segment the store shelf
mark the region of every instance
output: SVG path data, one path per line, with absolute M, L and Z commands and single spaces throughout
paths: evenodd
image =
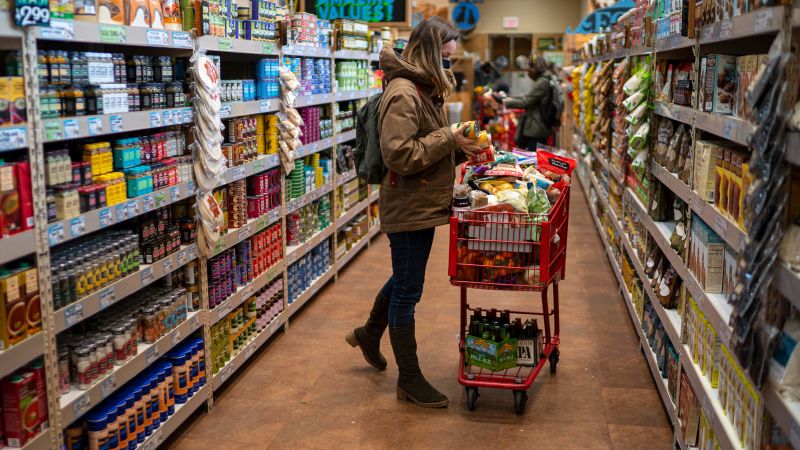
M 707 378 L 700 373 L 700 369 L 695 365 L 686 345 L 679 346 L 680 356 L 680 360 L 702 409 L 714 432 L 721 448 L 726 449 L 744 448 L 738 437 L 736 432 L 729 420 L 728 420 L 719 400 L 718 390 L 712 388 Z
M 54 312 L 55 332 L 59 333 L 96 314 L 156 281 L 171 272 L 183 266 L 197 257 L 197 248 L 195 243 L 187 246 L 183 246 L 180 250 L 150 265 L 141 265 L 139 270 L 65 307 Z
M 283 56 L 297 56 L 306 57 L 327 58 L 331 58 L 331 49 L 327 48 L 323 48 L 306 46 L 299 46 L 287 45 L 282 47 L 281 52 Z
M 44 335 L 41 331 L 36 334 L 29 337 L 17 344 L 12 346 L 7 349 L 0 352 L 0 378 L 2 378 L 30 362 L 37 357 L 43 354 L 44 348 Z
M 269 42 L 222 37 L 212 36 L 200 36 L 198 39 L 198 49 L 217 52 L 227 52 L 239 54 L 264 55 L 270 55 L 275 56 L 279 55 L 279 47 L 273 42 Z
M 291 213 L 303 207 L 329 193 L 333 190 L 332 182 L 328 182 L 321 187 L 316 189 L 315 190 L 300 197 L 290 200 L 285 206 L 286 214 Z
M 324 274 L 313 281 L 308 288 L 291 303 L 288 305 L 288 316 L 289 318 L 302 308 L 319 290 L 331 280 L 335 273 L 334 267 L 332 265 Z
M 14 25 L 14 17 L 12 13 L 8 11 L 0 11 L 0 39 L 21 39 L 23 34 L 22 29 Z
M 347 210 L 335 220 L 335 227 L 338 229 L 344 226 L 348 223 L 355 217 L 359 214 L 365 212 L 370 203 L 368 198 L 365 198 L 357 203 Z
M 772 381 L 770 379 L 763 390 L 763 395 L 764 405 L 772 417 L 790 441 L 792 448 L 800 448 L 800 402 L 793 400 L 787 399 L 780 394 Z
M 666 52 L 694 47 L 696 43 L 695 39 L 679 35 L 672 35 L 667 37 L 656 40 L 655 48 L 657 52 Z
M 681 278 L 685 278 L 686 270 L 686 265 L 682 259 L 671 246 L 670 239 L 673 231 L 676 225 L 672 222 L 654 222 L 649 215 L 645 206 L 630 188 L 625 188 L 630 200 L 629 204 L 637 211 L 641 221 L 669 261 L 676 272 Z
M 347 131 L 341 133 L 336 136 L 336 143 L 338 144 L 342 144 L 356 139 L 356 131 L 357 130 L 354 129 Z
M 741 249 L 746 237 L 746 233 L 742 230 L 736 224 L 726 217 L 713 206 L 705 201 L 693 191 L 691 191 L 690 206 L 692 211 L 696 213 L 700 218 L 720 236 L 737 252 Z
M 297 95 L 294 106 L 298 108 L 303 107 L 326 104 L 332 103 L 334 98 L 333 93 L 324 93 L 322 94 L 307 95 L 299 94 Z
M 715 331 L 722 344 L 728 348 L 733 348 L 731 342 L 733 330 L 729 324 L 730 318 L 733 311 L 733 306 L 728 303 L 726 295 L 710 293 L 705 292 L 697 280 L 692 272 L 687 270 L 686 276 L 684 279 L 684 283 L 688 292 L 698 305 L 705 318 Z
M 209 323 L 213 325 L 223 318 L 234 309 L 243 303 L 248 298 L 265 286 L 277 276 L 283 273 L 286 267 L 286 260 L 281 260 L 259 276 L 255 277 L 251 282 L 241 287 L 224 301 L 220 303 L 208 312 L 209 316 Z
M 599 182 L 593 173 L 589 171 L 589 179 L 597 193 L 597 195 L 609 217 L 615 230 L 618 235 L 622 235 L 622 228 L 616 213 L 613 209 L 608 200 L 608 191 L 600 188 Z
M 194 182 L 190 181 L 173 186 L 114 205 L 90 211 L 76 217 L 55 222 L 48 225 L 48 240 L 51 247 L 100 230 L 125 221 L 167 205 L 180 201 L 194 195 L 195 191 Z
M 638 56 L 652 53 L 652 48 L 645 46 L 635 46 L 633 47 L 620 49 L 601 55 L 590 58 L 590 62 L 595 63 L 624 58 L 630 56 Z
M 379 62 L 380 56 L 380 54 L 378 53 L 370 53 L 369 56 L 369 61 L 374 62 Z
M 774 285 L 783 296 L 793 304 L 795 308 L 800 309 L 800 273 L 792 271 L 786 263 L 778 259 L 774 264 L 775 276 Z
M 337 175 L 336 187 L 339 187 L 345 184 L 354 179 L 358 176 L 356 169 L 352 169 L 348 171 Z
M 378 201 L 380 196 L 380 191 L 378 188 L 370 193 L 368 197 L 371 203 Z
M 23 124 L 24 125 L 5 127 L 0 128 L 0 152 L 24 149 L 28 147 L 28 126 Z M 2 39 L 2 33 L 0 33 L 0 39 Z
M 369 90 L 369 97 L 371 97 L 375 95 L 380 94 L 384 91 L 383 90 L 382 88 L 372 88 L 370 89 Z
M 796 131 L 792 131 L 787 134 L 786 149 L 786 153 L 785 160 L 790 164 L 800 167 L 800 132 Z
M 63 423 L 71 423 L 79 418 L 126 383 L 131 380 L 192 333 L 203 326 L 205 312 L 190 312 L 184 322 L 152 344 L 138 344 L 138 354 L 123 365 L 115 366 L 112 372 L 100 379 L 87 390 L 79 390 L 74 387 L 67 393 L 60 396 L 59 403 L 60 412 Z
M 599 163 L 606 171 L 610 171 L 610 166 L 605 156 L 599 151 L 591 153 L 595 156 L 595 157 Z
M 748 145 L 748 140 L 754 129 L 754 127 L 750 122 L 735 116 L 714 114 L 695 110 L 695 127 L 702 130 L 744 146 Z
M 35 230 L 31 229 L 0 239 L 0 264 L 4 264 L 22 257 L 35 253 L 36 249 L 35 244 Z
M 338 50 L 333 52 L 334 59 L 366 60 L 369 60 L 371 54 L 366 51 L 350 50 Z
M 271 155 L 263 155 L 254 161 L 249 162 L 238 166 L 228 168 L 222 176 L 220 182 L 216 185 L 220 187 L 235 181 L 246 178 L 264 171 L 277 167 L 280 163 L 280 157 L 276 154 Z
M 260 332 L 252 339 L 235 355 L 228 362 L 223 368 L 213 376 L 211 384 L 214 391 L 218 390 L 247 360 L 273 336 L 284 326 L 287 320 L 287 314 L 282 312 L 276 317 Z
M 250 219 L 246 225 L 242 227 L 229 229 L 227 233 L 219 238 L 212 249 L 211 257 L 215 256 L 224 251 L 231 248 L 256 234 L 270 225 L 280 220 L 280 207 L 275 207 L 267 214 L 255 219 Z
M 352 100 L 365 99 L 369 97 L 370 93 L 368 89 L 363 90 L 343 91 L 339 91 L 334 94 L 335 101 L 348 101 Z
M 187 107 L 109 114 L 86 116 L 80 116 L 43 120 L 44 143 L 101 136 L 105 135 L 191 123 L 192 119 L 192 107 Z
M 781 25 L 783 17 L 783 8 L 779 6 L 777 7 L 763 7 L 752 13 L 747 14 L 720 21 L 702 28 L 699 34 L 699 43 L 703 45 L 751 37 L 764 34 L 776 33 Z
M 302 158 L 318 152 L 329 149 L 333 147 L 334 141 L 334 137 L 330 137 L 318 141 L 301 146 L 297 151 L 297 158 Z
M 364 236 L 349 250 L 337 260 L 337 270 L 340 270 L 352 260 L 360 251 L 364 249 L 367 245 L 371 239 L 370 232 Z
M 681 180 L 674 174 L 669 172 L 655 161 L 651 161 L 650 168 L 651 173 L 662 183 L 666 186 L 682 200 L 689 205 L 692 196 L 691 189 Z
M 669 394 L 668 390 L 667 379 L 663 378 L 658 368 L 656 356 L 652 349 L 647 341 L 646 337 L 642 333 L 641 338 L 641 344 L 645 359 L 653 377 L 655 383 L 671 422 L 672 426 L 676 428 L 680 428 L 676 406 Z M 680 341 L 675 344 L 680 346 Z
M 293 246 L 287 246 L 286 251 L 286 264 L 288 266 L 294 263 L 322 242 L 330 237 L 335 230 L 335 226 L 332 224 L 320 231 L 319 231 L 311 237 L 305 242 L 301 244 Z
M 160 47 L 170 49 L 178 49 L 183 51 L 192 52 L 194 48 L 194 39 L 190 32 L 180 31 L 173 31 L 143 27 L 128 26 L 68 20 L 60 20 L 52 19 L 49 27 L 36 27 L 36 35 L 38 39 L 52 41 L 67 41 L 91 44 L 102 44 L 121 45 L 139 47 Z
M 695 118 L 695 110 L 690 107 L 664 102 L 656 101 L 653 109 L 654 113 L 660 116 L 684 123 L 691 126 L 694 122 Z
M 155 450 L 191 416 L 200 406 L 204 404 L 209 397 L 211 392 L 211 387 L 208 383 L 202 387 L 185 403 L 175 405 L 175 413 L 170 417 L 142 443 L 135 448 L 138 450 Z M 210 367 L 207 356 L 207 363 L 206 367 Z
M 5 450 L 51 450 L 51 442 L 50 429 L 48 428 L 43 431 L 36 436 L 20 449 L 15 447 L 0 447 L 0 449 Z
M 275 112 L 280 110 L 281 106 L 280 99 L 275 98 L 268 99 L 249 101 L 226 102 L 221 105 L 219 115 L 221 119 Z

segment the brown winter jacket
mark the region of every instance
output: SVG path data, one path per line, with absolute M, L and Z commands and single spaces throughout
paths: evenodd
M 384 48 L 380 56 L 380 64 L 385 74 L 387 83 L 380 105 L 380 143 L 383 159 L 389 171 L 381 184 L 380 199 L 381 231 L 388 233 L 420 230 L 446 224 L 449 220 L 456 162 L 456 142 L 443 108 L 442 99 L 432 99 L 433 86 L 420 68 L 403 60 L 390 48 Z

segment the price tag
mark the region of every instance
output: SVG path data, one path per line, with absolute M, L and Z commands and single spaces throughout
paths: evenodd
M 178 109 L 174 109 L 171 111 L 172 119 L 172 123 L 176 125 L 184 123 L 183 118 L 182 110 Z
M 111 132 L 114 133 L 122 132 L 124 130 L 123 123 L 123 119 L 121 115 L 111 115 L 109 118 L 109 124 Z
M 189 107 L 188 108 L 184 108 L 180 111 L 182 111 L 182 123 L 190 123 L 192 119 L 192 109 L 193 108 Z
M 107 397 L 115 391 L 117 387 L 116 382 L 115 375 L 111 374 L 104 380 L 100 384 L 101 398 L 105 399 Z
M 72 21 L 58 20 L 51 20 L 49 26 L 50 27 L 43 27 L 40 32 L 43 39 L 50 40 L 72 40 L 74 36 L 74 25 Z
M 256 343 L 257 342 L 253 341 L 245 348 L 245 359 L 249 359 L 253 354 L 256 348 Z
M 169 126 L 173 124 L 173 112 L 169 110 L 167 111 L 163 111 L 162 114 L 162 122 L 164 126 Z
M 229 104 L 225 104 L 220 107 L 219 117 L 222 118 L 226 118 L 230 116 L 231 114 L 231 108 Z
M 167 193 L 163 190 L 159 190 L 161 191 L 157 191 L 154 195 L 154 204 L 156 208 L 164 207 L 167 203 Z
M 143 287 L 148 285 L 154 281 L 154 277 L 153 272 L 151 267 L 147 267 L 147 268 L 141 270 L 140 274 L 141 286 Z
M 271 42 L 265 42 L 262 47 L 262 52 L 265 54 L 275 54 L 277 51 L 275 44 Z
M 729 222 L 725 217 L 721 215 L 716 215 L 715 220 L 716 230 L 719 235 L 724 237 L 727 231 L 727 227 Z
M 168 257 L 163 260 L 163 270 L 165 274 L 171 273 L 174 268 L 174 264 L 172 258 Z
M 702 41 L 709 41 L 713 39 L 714 35 L 714 27 L 715 26 L 711 25 L 710 26 L 706 26 L 702 31 L 701 38 Z
M 110 286 L 100 291 L 98 295 L 101 310 L 104 309 L 116 302 L 115 291 L 114 286 Z
M 126 30 L 122 26 L 108 25 L 103 25 L 99 25 L 100 41 L 105 43 L 122 44 L 126 42 Z
M 140 210 L 140 206 L 138 201 L 134 200 L 127 202 L 126 208 L 127 212 L 127 217 L 130 218 L 137 216 L 141 213 Z
M 245 177 L 246 175 L 246 168 L 243 166 L 237 166 L 232 169 L 232 181 L 236 181 L 241 179 Z
M 272 223 L 278 220 L 280 216 L 280 209 L 278 208 L 274 208 L 274 209 L 270 211 L 267 215 L 267 223 Z
M 774 28 L 773 19 L 773 9 L 769 8 L 758 10 L 755 12 L 754 27 L 754 32 L 758 33 L 770 30 Z M 795 446 L 796 449 L 800 446 Z
M 242 298 L 245 299 L 249 298 L 253 293 L 253 287 L 252 283 L 245 286 L 245 287 L 242 292 Z
M 100 210 L 98 214 L 98 218 L 99 224 L 101 228 L 107 227 L 113 224 L 114 222 L 111 210 L 110 208 L 105 208 Z
M 195 330 L 199 325 L 199 316 L 200 315 L 196 314 L 191 318 L 190 322 L 190 326 L 191 330 Z
M 64 228 L 62 223 L 58 223 L 51 225 L 48 229 L 48 242 L 51 247 L 56 245 L 64 241 Z
M 215 255 L 219 253 L 224 249 L 226 244 L 224 239 L 220 239 L 218 240 L 217 240 L 212 251 L 213 254 Z
M 103 125 L 101 117 L 88 117 L 87 120 L 88 132 L 89 136 L 98 135 L 103 133 Z
M 180 200 L 180 192 L 178 187 L 176 186 L 172 186 L 174 187 L 170 187 L 169 196 L 169 201 L 170 203 L 174 203 Z
M 233 42 L 231 38 L 219 38 L 218 41 L 218 50 L 223 51 L 230 51 L 232 50 Z
M 190 33 L 186 32 L 178 31 L 172 31 L 172 42 L 174 47 L 185 48 L 193 48 L 192 39 Z
M 266 158 L 260 158 L 253 163 L 253 173 L 259 173 L 266 169 Z
M 194 194 L 195 190 L 195 185 L 193 180 L 189 180 L 187 183 L 187 191 L 189 194 L 190 195 Z
M 726 39 L 731 37 L 733 33 L 734 23 L 732 19 L 728 19 L 720 22 L 720 30 L 719 35 L 721 39 Z
M 145 195 L 142 201 L 143 207 L 144 212 L 148 212 L 153 210 L 154 208 L 155 210 L 155 200 L 153 196 L 154 195 Z
M 691 209 L 695 211 L 698 214 L 702 214 L 707 203 L 701 198 L 697 195 L 693 195 L 691 199 L 690 204 Z
M 128 205 L 123 203 L 115 206 L 115 215 L 118 221 L 120 222 L 126 220 L 128 217 L 127 206 Z
M 78 302 L 68 306 L 65 310 L 64 315 L 65 325 L 67 328 L 72 326 L 77 323 L 83 320 L 83 303 Z
M 159 350 L 156 345 L 152 345 L 151 347 L 147 349 L 145 353 L 146 359 L 146 364 L 149 366 L 159 358 L 160 354 Z
M 173 346 L 177 345 L 182 339 L 182 335 L 181 334 L 180 329 L 176 329 L 172 334 L 171 337 L 171 341 Z
M 70 219 L 70 234 L 72 238 L 80 236 L 84 234 L 86 229 L 85 224 L 85 218 L 82 216 L 81 216 Z
M 238 242 L 242 242 L 243 241 L 251 236 L 252 232 L 249 226 L 246 226 L 239 229 L 238 234 Z
M 148 45 L 157 46 L 165 46 L 169 45 L 169 32 L 162 30 L 147 30 L 146 36 Z
M 72 139 L 77 138 L 80 134 L 80 127 L 77 120 L 72 119 L 68 119 L 63 121 L 63 131 L 65 139 Z
M 225 317 L 226 313 L 227 314 L 231 307 L 230 298 L 222 303 L 217 307 L 217 319 L 218 321 Z
M 0 128 L 0 150 L 9 150 L 23 148 L 27 147 L 27 131 L 25 127 L 11 127 L 7 128 Z
M 188 250 L 189 260 L 193 260 L 196 258 L 197 254 L 196 255 L 197 249 L 197 248 L 195 244 L 193 244 L 189 246 Z
M 49 120 L 44 123 L 44 138 L 49 141 L 59 141 L 64 138 L 64 124 L 59 120 Z
M 158 112 L 151 112 L 150 115 L 150 127 L 152 128 L 157 127 L 161 127 L 162 125 L 162 117 L 160 113 Z
M 162 430 L 159 430 L 154 433 L 151 438 L 147 440 L 137 447 L 137 450 L 156 450 L 161 444 L 163 440 L 163 435 Z
M 74 418 L 78 418 L 84 414 L 90 409 L 91 405 L 91 400 L 87 394 L 81 394 L 73 403 L 73 412 Z
M 270 100 L 261 100 L 259 104 L 259 106 L 260 112 L 264 113 L 269 112 L 272 110 L 272 105 Z
M 177 262 L 178 266 L 182 266 L 186 264 L 187 260 L 187 252 L 186 250 L 182 250 L 177 253 Z
M 723 137 L 730 140 L 735 140 L 738 135 L 738 123 L 733 120 L 723 120 Z

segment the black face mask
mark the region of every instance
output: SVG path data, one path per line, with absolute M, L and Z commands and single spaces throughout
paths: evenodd
M 452 60 L 443 58 L 442 61 L 442 67 L 445 69 L 450 69 L 451 67 L 451 61 Z

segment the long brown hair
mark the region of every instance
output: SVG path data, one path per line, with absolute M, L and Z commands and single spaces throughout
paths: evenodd
M 459 37 L 459 33 L 453 25 L 437 16 L 433 16 L 420 22 L 412 31 L 407 44 L 403 52 L 403 58 L 408 62 L 421 68 L 429 75 L 438 95 L 443 98 L 452 93 L 453 87 L 442 66 L 442 45 Z

